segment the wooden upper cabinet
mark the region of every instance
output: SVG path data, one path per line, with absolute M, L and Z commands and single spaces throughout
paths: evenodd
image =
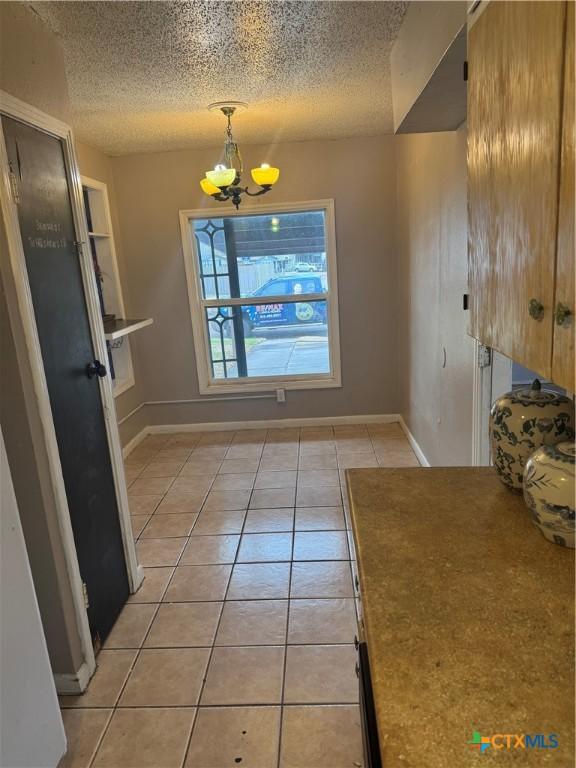
M 575 370 L 574 341 L 576 322 L 575 293 L 575 115 L 575 22 L 574 3 L 569 1 L 567 13 L 564 84 L 564 98 L 561 155 L 560 186 L 558 224 L 558 239 L 553 349 L 552 380 L 572 392 L 575 392 Z
M 468 166 L 469 244 L 471 332 L 476 338 L 544 377 L 551 377 L 556 245 L 564 48 L 564 29 L 566 4 L 561 2 L 509 2 L 491 2 L 470 30 L 468 45 Z

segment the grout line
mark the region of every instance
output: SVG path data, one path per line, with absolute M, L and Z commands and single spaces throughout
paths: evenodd
M 111 713 L 103 730 L 88 765 L 89 767 L 93 766 L 100 748 L 108 731 L 113 718 L 116 712 L 118 703 L 123 693 L 138 659 L 140 655 L 140 651 L 143 645 L 154 620 L 158 612 L 161 603 L 158 603 L 147 631 L 142 641 L 141 647 L 137 649 L 132 664 L 131 664 L 125 679 L 115 700 L 114 704 L 111 708 Z M 153 458 L 152 456 L 143 469 L 143 470 L 149 465 Z M 107 649 L 103 646 L 102 650 L 122 650 L 120 649 Z M 162 500 L 165 494 L 161 495 Z M 97 674 L 97 666 L 95 672 Z M 124 610 L 125 605 L 122 610 Z
M 118 697 L 116 703 L 114 710 L 118 709 L 118 704 L 130 679 L 133 670 L 140 657 L 142 651 L 161 607 L 164 603 L 162 601 L 173 579 L 179 564 L 183 556 L 186 546 L 185 544 L 182 550 L 173 569 L 172 574 L 163 591 L 149 626 L 145 634 L 132 666 Z M 198 698 L 198 703 L 194 707 L 190 707 L 194 712 L 189 739 L 191 739 L 197 717 L 197 710 L 205 679 L 205 676 Z M 211 656 L 210 653 L 208 659 L 204 674 L 206 676 Z M 187 748 L 181 765 L 184 765 L 187 753 Z M 221 607 L 218 624 L 220 620 L 222 612 Z M 175 650 L 171 647 L 164 650 Z M 213 602 L 221 602 L 219 601 L 210 601 Z
M 164 704 L 160 707 L 157 705 L 132 705 L 128 707 L 117 707 L 122 711 L 128 710 L 165 709 L 181 710 L 218 709 L 273 708 L 279 709 L 299 706 L 314 707 L 330 707 L 358 705 L 359 701 L 317 702 L 303 702 L 292 702 L 281 705 L 277 703 L 253 703 L 206 705 L 200 705 Z M 85 708 L 80 707 L 72 708 L 66 708 L 66 711 L 108 710 L 111 707 L 100 705 L 93 705 Z M 243 646 L 248 647 L 280 648 L 280 646 Z M 115 711 L 111 710 L 111 715 Z
M 197 707 L 189 737 L 186 746 L 182 766 L 184 766 L 187 760 L 198 718 L 198 711 L 201 707 L 201 702 L 215 649 L 217 646 L 215 645 L 226 603 L 226 600 L 234 570 L 234 566 L 237 561 L 247 516 L 247 511 L 246 509 L 241 529 L 236 550 L 235 561 L 232 565 L 223 599 L 219 617 L 213 638 L 211 649 L 209 654 L 204 677 L 199 691 Z M 253 491 L 250 492 L 250 502 Z
M 110 709 L 109 716 L 97 742 L 93 750 L 88 766 L 92 766 L 93 762 L 94 761 L 99 750 L 105 735 L 108 730 L 111 721 L 115 711 L 115 707 L 111 708 L 106 708 L 102 707 L 102 709 Z M 68 742 L 68 738 L 66 736 L 66 741 Z M 68 743 L 67 744 L 67 749 L 68 747 Z
M 296 514 L 294 508 L 294 530 L 292 538 L 292 547 L 288 586 L 288 604 L 287 609 L 283 667 L 281 693 L 280 700 L 279 727 L 277 763 L 277 768 L 281 768 L 282 740 L 284 704 L 286 680 L 288 645 L 290 618 L 292 576 L 295 539 Z M 300 460 L 300 434 L 299 432 L 298 449 L 297 466 L 299 466 Z M 295 505 L 297 500 L 297 490 L 295 496 Z
M 250 643 L 239 643 L 192 645 L 164 646 L 156 646 L 152 645 L 146 646 L 145 650 L 172 650 L 199 649 L 201 650 L 213 648 L 262 648 L 283 647 L 282 643 L 267 643 L 254 642 Z M 330 646 L 350 646 L 354 643 L 350 641 L 343 641 L 315 642 L 308 641 L 302 642 L 283 643 L 284 645 L 295 647 L 300 647 L 317 646 L 321 647 Z M 107 649 L 112 651 L 121 650 L 137 650 L 129 648 L 117 648 L 113 649 Z M 213 707 L 222 705 L 205 704 L 201 705 L 192 705 L 198 706 Z M 273 602 L 290 602 L 286 599 L 280 598 Z M 352 601 L 354 598 L 334 598 L 334 600 L 341 600 L 346 599 Z M 182 605 L 180 603 L 164 604 L 165 605 Z M 239 601 L 224 601 L 230 603 Z M 252 704 L 246 704 L 243 706 L 252 706 Z M 134 704 L 129 706 L 134 709 Z M 302 600 L 298 598 L 294 601 Z M 312 601 L 317 602 L 317 599 Z
M 98 752 L 118 708 L 118 704 L 127 686 L 133 671 L 139 659 L 145 643 L 160 609 L 163 598 L 173 578 L 186 546 L 184 546 L 178 558 L 175 566 L 173 566 L 173 572 L 164 589 L 156 606 L 154 613 L 135 656 L 125 680 L 121 687 L 112 710 L 112 713 L 102 733 L 101 738 L 89 764 L 89 768 L 93 766 L 95 760 Z M 167 490 L 162 494 L 160 502 L 155 509 L 157 508 L 168 492 L 170 485 Z M 197 718 L 195 712 L 193 724 Z M 167 445 L 171 441 L 168 438 Z M 107 649 L 111 651 L 116 649 Z M 148 606 L 148 603 L 143 604 Z

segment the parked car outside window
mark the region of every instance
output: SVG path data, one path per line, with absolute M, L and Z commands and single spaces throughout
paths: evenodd
M 287 303 L 279 302 L 275 303 L 247 306 L 243 310 L 243 317 L 245 330 L 250 331 L 256 328 L 269 328 L 277 326 L 297 325 L 302 324 L 326 323 L 326 302 L 309 302 Z M 285 275 L 281 278 L 272 278 L 254 292 L 252 296 L 259 297 L 321 293 L 327 292 L 326 273 L 298 273 Z
M 294 268 L 297 272 L 306 272 L 315 271 L 315 267 L 312 265 L 306 262 L 297 262 Z

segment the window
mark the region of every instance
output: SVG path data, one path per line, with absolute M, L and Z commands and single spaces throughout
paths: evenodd
M 216 209 L 211 217 L 204 211 L 182 211 L 180 215 L 191 308 L 200 391 L 206 393 L 340 386 L 335 244 L 332 200 L 306 204 L 278 206 L 260 206 L 252 212 L 226 210 L 224 215 Z

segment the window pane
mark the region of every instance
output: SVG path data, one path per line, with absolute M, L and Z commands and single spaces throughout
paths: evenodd
M 191 221 L 192 232 L 196 243 L 196 256 L 201 277 L 218 275 L 218 298 L 303 294 L 327 292 L 325 225 L 325 211 L 306 211 L 304 212 L 239 216 Z M 206 293 L 213 285 L 202 279 L 204 298 L 213 298 Z
M 218 279 L 218 298 L 228 298 L 230 295 L 230 285 L 228 276 L 218 276 L 217 281 Z
M 193 223 L 193 233 L 196 245 L 196 254 L 204 299 L 230 298 L 229 274 L 224 227 L 224 219 L 211 219 L 199 220 Z
M 275 376 L 281 377 L 312 374 L 330 374 L 330 368 L 326 301 L 292 302 L 206 309 L 206 317 L 210 335 L 210 351 L 214 378 L 264 377 Z M 232 319 L 234 311 L 239 318 L 235 326 Z
M 217 298 L 216 291 L 216 279 L 213 277 L 202 277 L 203 294 L 206 299 L 212 299 Z
M 214 378 L 226 378 L 237 373 L 231 374 L 229 370 L 236 371 L 237 367 L 236 349 L 231 308 L 208 308 L 206 312 L 206 317 L 210 347 L 210 358 Z

